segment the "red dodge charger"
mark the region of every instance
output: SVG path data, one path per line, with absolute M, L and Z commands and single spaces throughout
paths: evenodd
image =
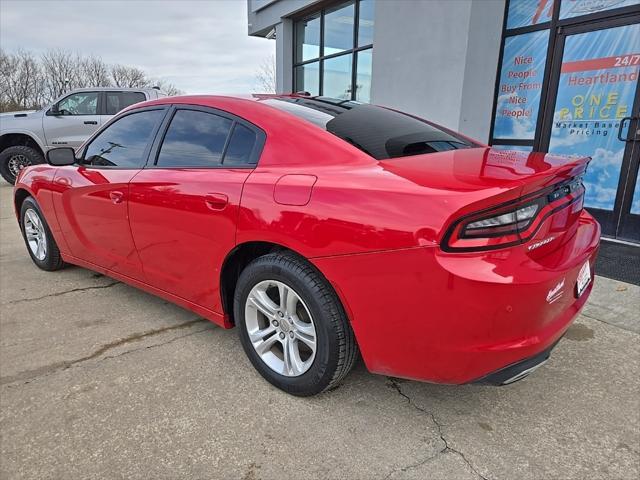
M 541 366 L 588 298 L 592 284 L 593 265 L 599 244 L 599 225 L 583 208 L 583 176 L 589 159 L 495 150 L 420 118 L 386 108 L 323 97 L 258 95 L 248 97 L 194 96 L 167 98 L 134 105 L 107 123 L 77 150 L 59 147 L 48 152 L 46 164 L 23 169 L 15 187 L 15 208 L 31 260 L 43 270 L 56 270 L 69 263 L 95 270 L 170 300 L 226 328 L 237 326 L 241 344 L 253 365 L 270 383 L 294 395 L 312 395 L 336 386 L 352 367 L 359 350 L 370 372 L 431 382 L 508 384 Z

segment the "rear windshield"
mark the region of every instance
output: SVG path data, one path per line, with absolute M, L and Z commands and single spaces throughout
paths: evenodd
M 264 100 L 267 104 L 300 117 L 317 125 L 353 145 L 378 160 L 467 148 L 478 146 L 470 141 L 416 117 L 377 106 L 346 100 L 340 100 L 324 97 L 302 98 L 292 98 L 283 97 Z

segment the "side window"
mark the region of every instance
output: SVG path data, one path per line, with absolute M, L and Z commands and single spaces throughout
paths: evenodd
M 177 110 L 165 135 L 156 163 L 160 167 L 209 167 L 221 164 L 224 147 L 233 122 L 226 118 L 214 114 L 191 110 Z
M 129 106 L 146 100 L 145 95 L 141 92 L 106 92 L 106 115 L 114 115 L 123 109 Z
M 148 110 L 127 115 L 117 120 L 100 133 L 89 145 L 86 150 L 84 164 L 98 166 L 112 166 L 124 168 L 141 168 L 144 164 L 146 159 L 144 155 L 146 148 L 151 141 L 155 128 L 164 116 L 165 110 Z
M 67 97 L 58 102 L 57 108 L 61 115 L 97 115 L 98 97 L 98 92 L 78 92 Z
M 238 123 L 236 123 L 224 157 L 224 165 L 247 165 L 254 164 L 255 160 L 251 157 L 256 143 L 256 133 L 252 130 Z

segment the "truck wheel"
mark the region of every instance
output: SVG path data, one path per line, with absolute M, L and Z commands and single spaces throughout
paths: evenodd
M 0 175 L 9 183 L 13 185 L 20 171 L 30 165 L 45 163 L 45 159 L 39 151 L 33 148 L 26 146 L 11 146 L 0 152 Z

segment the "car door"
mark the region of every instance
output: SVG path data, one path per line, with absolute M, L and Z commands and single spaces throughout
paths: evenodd
M 129 213 L 132 233 L 148 282 L 158 288 L 215 311 L 221 312 L 219 289 L 220 268 L 227 254 L 235 245 L 236 224 L 243 185 L 256 163 L 264 141 L 264 133 L 256 127 L 226 113 L 206 108 L 181 106 L 172 108 L 159 135 L 147 168 L 135 176 L 130 183 Z
M 97 130 L 101 123 L 100 108 L 100 92 L 94 91 L 80 91 L 68 95 L 49 108 L 43 118 L 43 126 L 46 142 L 48 147 L 61 146 L 78 147 Z
M 108 122 L 112 117 L 122 110 L 136 103 L 146 101 L 147 99 L 144 93 L 139 91 L 108 91 L 103 92 L 104 98 L 104 108 L 102 109 L 101 122 L 104 123 Z
M 166 107 L 160 106 L 130 112 L 116 119 L 90 141 L 81 154 L 81 159 L 77 165 L 59 168 L 54 179 L 54 205 L 61 230 L 73 256 L 88 262 L 143 281 L 144 276 L 131 234 L 128 215 L 129 182 L 145 165 L 154 137 L 167 111 Z

